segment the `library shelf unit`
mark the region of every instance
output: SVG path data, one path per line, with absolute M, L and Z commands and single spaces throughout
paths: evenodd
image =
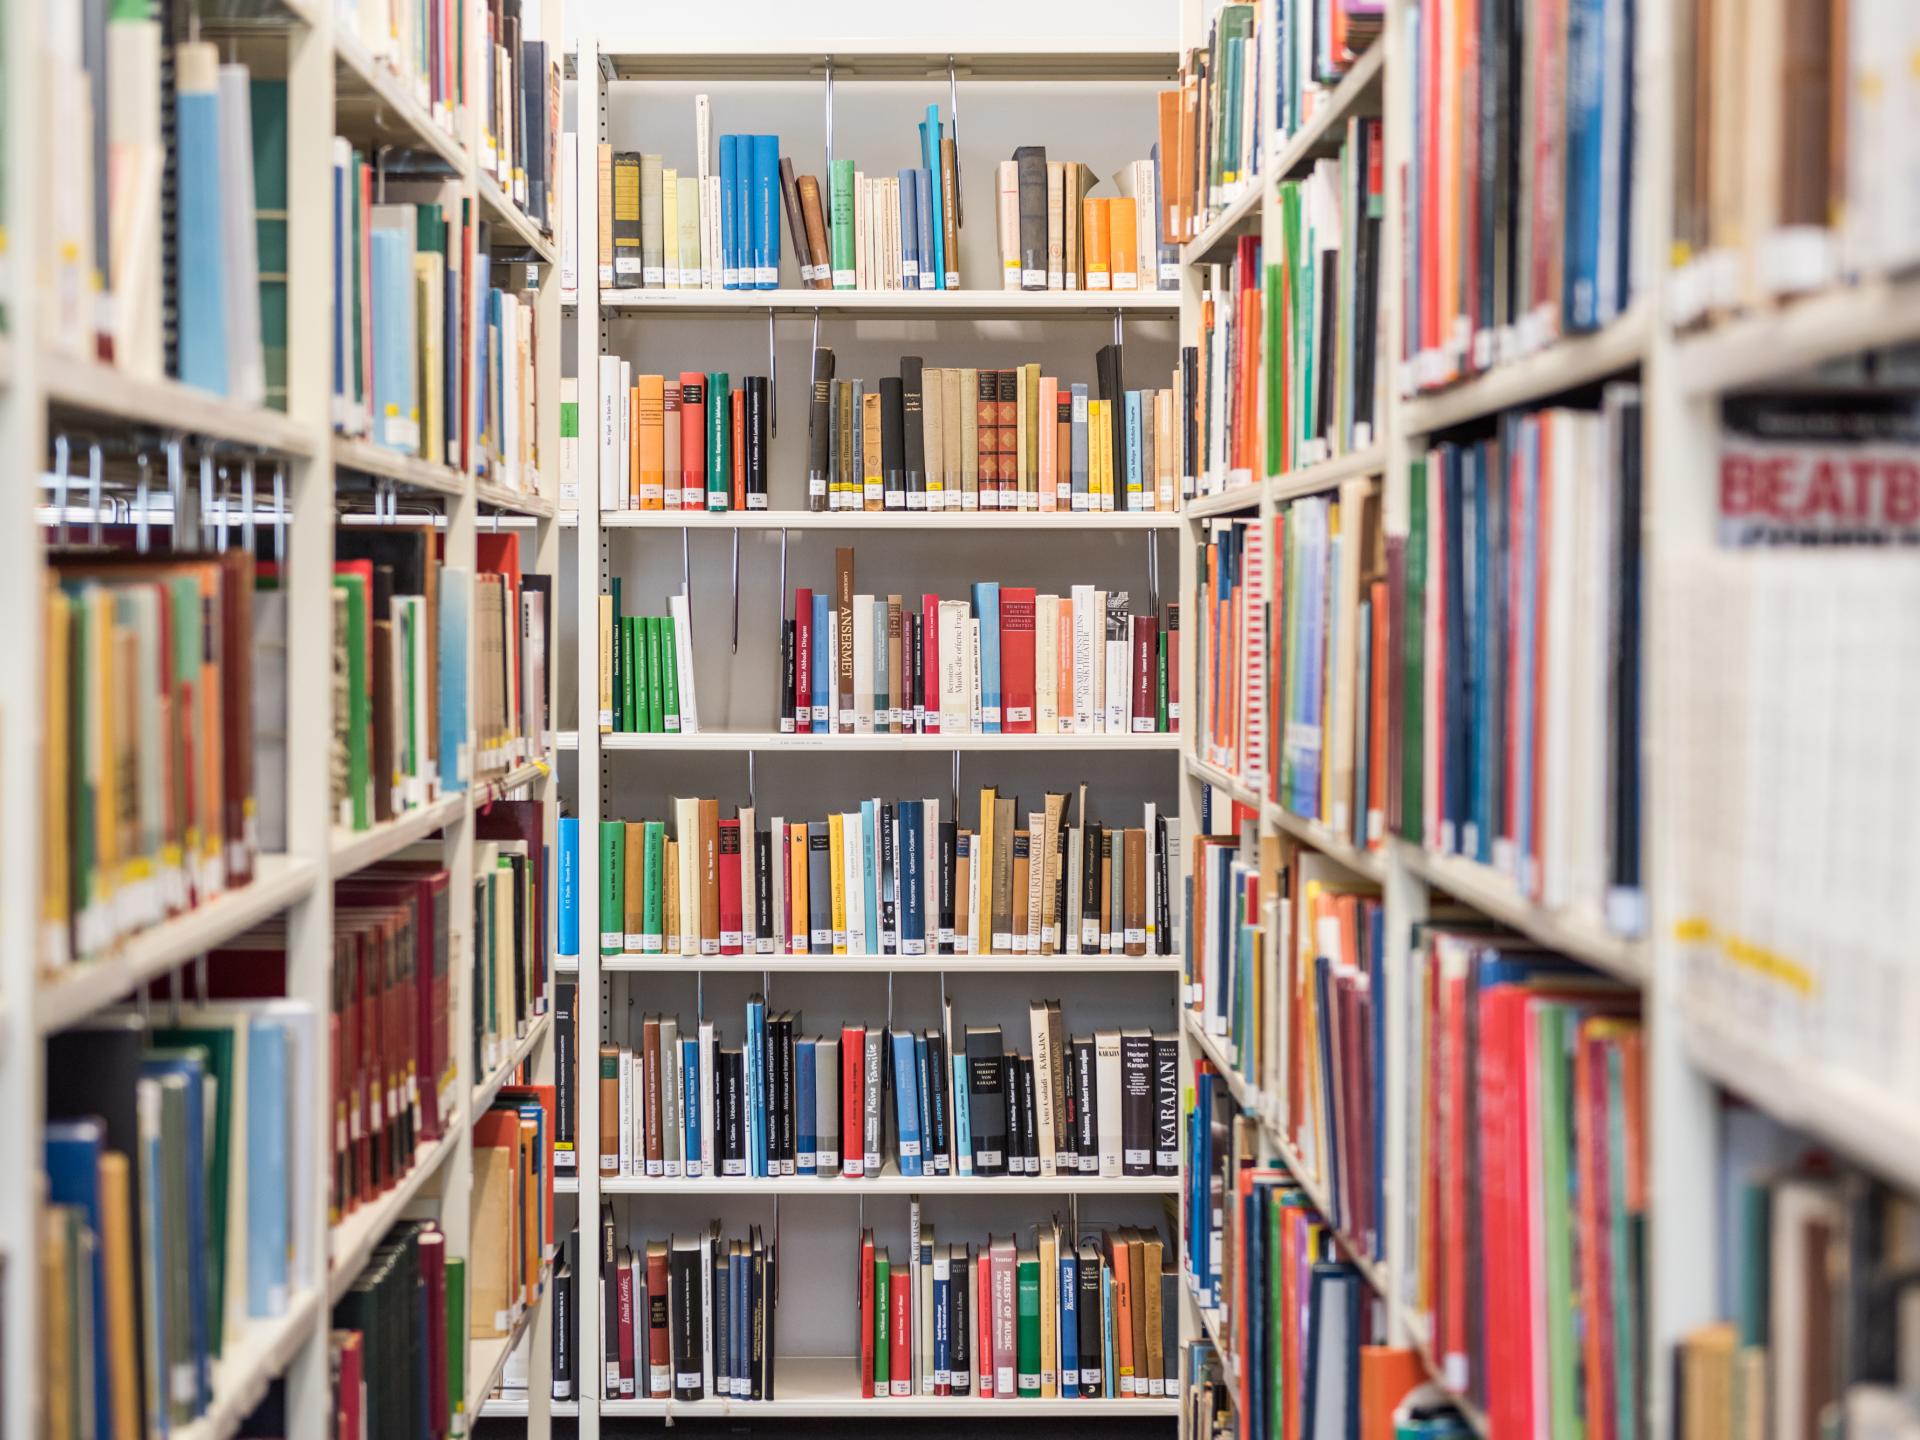
M 958 796 L 967 811 L 982 783 L 1030 796 L 1086 778 L 1100 807 L 1175 800 L 1177 735 L 785 735 L 775 730 L 769 674 L 790 589 L 826 580 L 838 545 L 857 546 L 858 590 L 963 594 L 976 577 L 1064 592 L 1075 581 L 1170 600 L 1178 513 L 813 512 L 804 509 L 808 380 L 813 345 L 833 348 L 840 377 L 894 373 L 903 352 L 954 365 L 1040 360 L 1046 373 L 1092 382 L 1094 350 L 1113 339 L 1126 345 L 1128 385 L 1165 385 L 1174 368 L 1179 292 L 1041 293 L 1000 290 L 992 166 L 1023 142 L 1086 158 L 1100 176 L 1147 152 L 1153 137 L 1152 92 L 1177 72 L 1172 49 L 1058 41 L 966 51 L 933 40 L 823 40 L 816 51 L 757 44 L 753 36 L 594 38 L 583 25 L 575 54 L 579 252 L 573 306 L 582 443 L 559 525 L 577 589 L 573 632 L 578 698 L 556 742 L 566 811 L 579 819 L 580 935 L 597 935 L 599 821 L 664 815 L 671 794 L 719 795 L 722 813 L 752 802 L 761 816 L 820 814 L 854 794 Z M 1151 1417 L 1171 1434 L 1177 1398 L 1101 1401 L 860 1398 L 855 1373 L 857 1295 L 849 1290 L 861 1219 L 899 1254 L 910 1205 L 919 1204 L 943 1240 L 976 1242 L 1059 1215 L 1162 1227 L 1180 1186 L 1177 1177 L 774 1179 L 603 1179 L 598 1172 L 599 1086 L 579 1085 L 580 1171 L 561 1186 L 560 1229 L 588 1232 L 571 1256 L 579 1322 L 574 1400 L 516 1396 L 489 1402 L 485 1416 L 526 1417 L 530 1437 L 561 1416 L 592 1440 L 614 1419 L 685 1416 L 922 1418 L 1031 1415 Z M 714 132 L 777 130 L 800 172 L 852 133 L 867 164 L 905 164 L 913 122 L 958 91 L 965 225 L 960 234 L 962 276 L 994 285 L 943 293 L 793 289 L 792 259 L 775 291 L 620 290 L 596 285 L 597 143 L 657 152 L 687 175 L 695 158 L 693 94 L 711 91 Z M 644 1010 L 715 1019 L 730 1036 L 749 992 L 813 1019 L 937 1025 L 939 999 L 952 994 L 954 1023 L 1001 1023 L 1022 1050 L 1029 997 L 1060 998 L 1072 1030 L 1137 1023 L 1172 1032 L 1177 956 L 602 956 L 590 943 L 560 978 L 575 980 L 581 1055 L 621 1041 Z M 590 1234 L 606 1201 L 625 1245 L 719 1218 L 731 1235 L 751 1221 L 779 1233 L 782 1293 L 811 1297 L 782 1307 L 775 1401 L 607 1399 L 600 1394 L 599 1248 Z M 603 355 L 630 360 L 637 374 L 702 367 L 773 376 L 776 412 L 769 511 L 720 513 L 601 511 L 599 445 L 591 438 Z M 658 612 L 684 584 L 691 590 L 701 731 L 683 736 L 599 732 L 595 727 L 597 598 L 618 577 L 624 612 Z
M 29 200 L 44 164 L 43 6 L 9 7 L 0 136 L 15 211 L 0 281 L 0 453 L 9 476 L 0 535 L 0 731 L 0 827 L 9 839 L 0 881 L 0 1084 L 17 1119 L 45 1113 L 47 1036 L 76 1028 L 267 919 L 287 918 L 287 995 L 326 1017 L 331 1009 L 333 882 L 418 841 L 434 839 L 453 879 L 448 900 L 455 1077 L 450 1123 L 386 1192 L 328 1225 L 329 1125 L 311 1125 L 317 1151 L 300 1162 L 317 1191 L 298 1207 L 309 1223 L 295 1238 L 309 1271 L 278 1316 L 230 1327 L 213 1365 L 210 1407 L 173 1433 L 181 1440 L 227 1440 L 280 1379 L 290 1440 L 329 1440 L 331 1310 L 395 1220 L 436 1218 L 451 1256 L 470 1256 L 471 1122 L 521 1063 L 552 1080 L 551 1023 L 542 1016 L 485 1078 L 466 1073 L 476 812 L 506 794 L 546 802 L 550 849 L 555 778 L 547 760 L 469 777 L 469 786 L 361 833 L 337 829 L 329 802 L 331 569 L 339 517 L 375 509 L 435 517 L 448 565 L 474 567 L 476 529 L 509 526 L 520 536 L 522 572 L 554 574 L 560 545 L 550 488 L 558 474 L 559 289 L 550 241 L 483 171 L 480 106 L 434 114 L 400 75 L 337 22 L 333 0 L 242 0 L 197 18 L 200 36 L 287 85 L 287 399 L 284 411 L 235 401 L 167 378 L 143 378 L 69 349 L 47 330 L 38 286 L 43 238 Z M 66 536 L 85 542 L 90 518 L 132 520 L 130 457 L 151 456 L 154 495 L 164 497 L 168 448 L 181 445 L 190 477 L 201 454 L 257 473 L 253 522 L 283 529 L 288 611 L 284 753 L 300 758 L 260 782 L 284 793 L 285 847 L 257 856 L 251 881 L 128 937 L 100 958 L 42 969 L 40 775 L 51 739 L 44 734 L 42 590 L 50 549 L 61 540 L 45 476 L 60 437 L 82 458 L 97 440 L 111 458 L 105 498 L 88 494 L 83 457 L 65 489 Z M 535 447 L 543 469 L 512 485 L 333 433 L 330 362 L 333 321 L 331 150 L 334 135 L 415 155 L 475 203 L 497 262 L 537 261 L 535 323 L 543 337 Z M 9 1125 L 0 1147 L 0 1261 L 5 1273 L 0 1434 L 39 1434 L 43 1128 L 31 1121 Z M 152 551 L 192 547 L 192 510 L 176 517 L 154 501 Z M 461 1336 L 471 1378 L 491 1386 L 506 1347 Z M 536 1302 L 516 1324 L 537 1331 L 533 1367 L 545 1386 L 547 1306 Z M 328 1085 L 325 1054 L 303 1058 L 297 1093 L 318 1098 Z M 545 0 L 543 38 L 557 56 L 562 40 L 562 0 Z M 486 0 L 458 0 L 468 36 L 486 34 Z M 473 97 L 490 59 L 473 43 L 465 90 Z M 285 513 L 268 512 L 274 479 L 284 482 Z M 237 474 L 221 498 L 241 495 Z

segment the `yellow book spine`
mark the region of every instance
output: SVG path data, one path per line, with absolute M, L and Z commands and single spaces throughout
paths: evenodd
M 833 934 L 833 953 L 838 955 L 847 953 L 846 917 L 846 901 L 844 875 L 844 847 L 845 841 L 843 819 L 841 813 L 831 813 L 828 818 L 830 845 L 829 855 L 831 902 L 831 922 Z

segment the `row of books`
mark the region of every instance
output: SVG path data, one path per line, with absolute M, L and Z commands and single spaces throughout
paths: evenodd
M 718 1219 L 692 1236 L 675 1234 L 634 1245 L 620 1244 L 611 1205 L 603 1202 L 601 1222 L 602 1395 L 605 1399 L 774 1400 L 779 1287 L 779 1232 L 751 1224 L 744 1239 L 727 1238 Z M 570 1309 L 566 1325 L 556 1312 L 553 1331 L 555 1392 L 575 1390 L 576 1312 Z
M 327 1341 L 332 1408 L 324 1431 L 333 1440 L 379 1440 L 386 1436 L 411 1435 L 440 1440 L 462 1431 L 465 1400 L 469 1261 L 447 1253 L 447 1236 L 433 1221 L 408 1220 L 389 1230 L 332 1310 Z M 254 1432 L 249 1424 L 242 1433 L 277 1433 L 273 1428 Z
M 997 227 L 1003 289 L 1032 291 L 1135 292 L 1178 288 L 1178 254 L 1164 226 L 1165 213 L 1157 201 L 1160 180 L 1158 151 L 1148 158 L 1127 163 L 1113 178 L 1116 196 L 1095 196 L 1088 193 L 1099 182 L 1085 162 L 1050 160 L 1044 146 L 1021 146 L 997 169 Z
M 1279 23 L 1277 7 L 1231 2 L 1218 7 L 1208 27 L 1207 42 L 1182 55 L 1178 89 L 1159 93 L 1157 111 L 1160 155 L 1167 161 L 1168 219 L 1169 231 L 1180 244 L 1192 241 L 1255 180 L 1263 164 L 1265 139 L 1258 117 L 1260 25 Z
M 561 113 L 561 69 L 544 38 L 545 8 L 541 0 L 487 0 L 481 45 L 480 132 L 479 165 L 543 232 L 554 233 Z
M 1635 295 L 1633 220 L 1638 211 L 1632 107 L 1637 5 L 1567 6 L 1544 0 L 1488 10 L 1471 0 L 1422 0 L 1411 20 L 1418 111 L 1441 117 L 1412 150 L 1406 188 L 1408 253 L 1403 280 L 1403 392 L 1431 389 L 1534 352 L 1562 334 L 1596 330 L 1622 315 Z M 1489 64 L 1461 65 L 1462 46 L 1492 58 Z
M 1149 734 L 1170 732 L 1179 722 L 1177 607 L 1169 607 L 1165 625 L 1154 615 L 1133 615 L 1128 592 L 1076 585 L 1066 597 L 990 581 L 975 582 L 970 601 L 922 595 L 917 606 L 905 597 L 856 595 L 853 547 L 837 548 L 835 592 L 795 589 L 792 614 L 782 633 L 781 733 L 1018 734 Z
M 1233 776 L 1256 777 L 1266 773 L 1268 746 L 1268 671 L 1271 660 L 1266 600 L 1267 562 L 1257 519 L 1221 517 L 1210 522 L 1196 554 L 1195 591 L 1199 620 L 1195 635 L 1194 749 L 1199 758 Z M 1284 627 L 1275 626 L 1275 637 L 1284 635 Z
M 504 1084 L 483 1112 L 473 1116 L 468 1331 L 473 1338 L 504 1338 L 543 1291 L 545 1264 L 554 1244 L 554 1150 L 556 1098 L 554 1086 Z
M 458 139 L 457 116 L 469 100 L 466 18 L 439 0 L 333 0 L 336 26 L 340 33 L 356 38 L 372 60 L 397 75 L 405 89 L 452 138 Z M 509 10 L 537 17 L 542 0 L 489 0 L 489 29 L 495 16 Z M 531 27 L 538 34 L 538 21 Z
M 482 225 L 477 262 L 481 272 L 476 292 L 481 298 L 483 324 L 476 326 L 473 397 L 477 473 L 489 482 L 526 494 L 541 494 L 540 469 L 545 460 L 539 444 L 539 355 L 542 344 L 558 344 L 558 336 L 544 340 L 537 324 L 537 264 L 493 263 L 485 257 L 491 241 Z
M 1673 1412 L 1687 1435 L 1719 1440 L 1756 1432 L 1798 1437 L 1826 1430 L 1853 1436 L 1905 1436 L 1920 1423 L 1910 1370 L 1902 1359 L 1914 1345 L 1913 1275 L 1904 1258 L 1904 1241 L 1919 1221 L 1914 1200 L 1859 1172 L 1843 1169 L 1819 1148 L 1754 1111 L 1734 1106 L 1722 1114 L 1715 1213 L 1720 1245 L 1720 1319 L 1689 1332 L 1675 1346 Z
M 1409 1053 L 1422 1059 L 1404 1078 L 1410 1129 L 1409 1173 L 1422 1177 L 1402 1215 L 1403 1301 L 1431 1329 L 1433 1353 L 1449 1383 L 1483 1407 L 1497 1436 L 1571 1433 L 1582 1425 L 1603 1430 L 1646 1413 L 1647 1065 L 1637 994 L 1570 961 L 1474 926 L 1439 920 L 1417 931 L 1406 978 L 1413 1005 Z
M 80 358 L 105 361 L 142 380 L 169 376 L 242 403 L 286 405 L 286 90 L 284 80 L 254 78 L 245 64 L 222 62 L 215 44 L 169 38 L 160 20 L 137 7 L 64 7 L 50 14 L 39 57 L 46 83 L 42 133 L 50 146 L 46 162 L 69 181 L 49 188 L 37 217 L 49 278 L 38 292 L 47 344 Z
M 1388 774 L 1388 802 L 1402 834 L 1432 850 L 1464 855 L 1512 876 L 1525 896 L 1631 935 L 1645 925 L 1641 855 L 1642 715 L 1641 401 L 1637 385 L 1607 386 L 1597 411 L 1562 409 L 1508 415 L 1489 440 L 1438 446 L 1411 466 L 1409 537 L 1387 545 L 1390 611 L 1394 571 L 1403 573 L 1401 607 L 1387 645 L 1402 667 L 1398 736 L 1389 718 L 1388 749 L 1401 757 Z M 1337 627 L 1358 636 L 1357 596 L 1352 591 Z
M 1281 398 L 1287 367 L 1269 363 L 1263 350 L 1270 288 L 1280 285 L 1279 275 L 1268 276 L 1259 236 L 1241 236 L 1230 260 L 1202 271 L 1203 292 L 1198 343 L 1182 350 L 1184 392 L 1197 431 L 1192 474 L 1194 492 L 1205 496 L 1252 483 L 1278 462 L 1278 446 L 1269 442 L 1270 429 L 1281 414 Z
M 553 860 L 544 840 L 545 817 L 542 801 L 495 799 L 475 816 L 471 1070 L 476 1079 L 494 1073 L 508 1058 L 535 1018 L 549 1010 L 554 961 L 549 937 L 558 902 Z
M 669 597 L 669 614 L 660 617 L 623 614 L 620 577 L 611 578 L 610 592 L 599 597 L 599 673 L 598 722 L 602 733 L 664 733 L 691 734 L 699 731 L 689 598 L 684 591 Z
M 292 1001 L 198 1005 L 151 1029 L 140 1016 L 109 1014 L 47 1039 L 46 1207 L 41 1216 L 41 1304 L 51 1432 L 136 1439 L 192 1422 L 213 1404 L 213 1368 L 250 1325 L 286 1315 L 293 1295 L 315 1283 L 324 1262 L 309 1243 L 318 1187 L 311 1166 L 321 1117 L 312 1090 L 326 1041 L 313 1010 Z
M 232 550 L 203 556 L 143 556 L 124 551 L 53 556 L 45 580 L 47 758 L 42 775 L 42 964 L 54 968 L 103 955 L 135 933 L 250 881 L 264 824 L 255 827 L 255 706 L 273 705 L 255 686 L 256 566 L 246 551 Z M 284 766 L 265 785 L 284 795 Z
M 600 1172 L 635 1178 L 812 1176 L 841 1178 L 1096 1175 L 1105 1177 L 1171 1175 L 1177 1171 L 1177 1047 L 1174 1037 L 1136 1028 L 1070 1035 L 1058 1001 L 1033 1001 L 1029 1007 L 1030 1054 L 1005 1049 L 1000 1026 L 956 1027 L 949 1004 L 945 1027 L 915 1031 L 845 1023 L 836 1038 L 800 1035 L 797 1013 L 772 1011 L 757 994 L 746 1004 L 743 1043 L 727 1046 L 712 1020 L 684 1026 L 676 1017 L 648 1013 L 637 1022 L 629 1044 L 600 1046 Z
M 1375 435 L 1381 358 L 1379 298 L 1385 202 L 1384 129 L 1379 118 L 1349 120 L 1338 156 L 1318 161 L 1307 178 L 1281 182 L 1278 197 L 1281 232 L 1276 257 L 1279 354 L 1267 359 L 1269 397 L 1275 408 L 1267 425 L 1267 473 L 1282 474 L 1372 445 Z
M 1273 124 L 1282 137 L 1292 137 L 1330 102 L 1332 90 L 1380 36 L 1384 27 L 1386 7 L 1382 0 L 1312 0 L 1288 11 L 1276 34 L 1277 55 L 1273 85 Z
M 1179 819 L 1148 803 L 1139 827 L 1105 826 L 1090 819 L 1086 786 L 1081 785 L 1077 819 L 1070 793 L 1052 792 L 1022 819 L 1017 798 L 982 789 L 974 830 L 942 816 L 939 799 L 860 799 L 856 809 L 806 821 L 775 816 L 764 829 L 751 805 L 722 820 L 716 799 L 675 799 L 673 821 L 601 821 L 599 841 L 599 943 L 602 954 L 766 955 L 1171 954 L 1180 910 L 1168 877 L 1178 871 Z M 577 820 L 561 818 L 560 954 L 578 954 Z
M 896 1263 L 870 1230 L 863 1231 L 858 1266 L 859 1394 L 870 1399 L 946 1396 L 1008 1399 L 1153 1398 L 1178 1393 L 1169 1368 L 1178 1351 L 1178 1271 L 1165 1267 L 1166 1246 L 1158 1232 L 1125 1226 L 1083 1237 L 1077 1246 L 1057 1220 L 1036 1227 L 1032 1246 L 1019 1245 L 1014 1235 L 952 1245 L 938 1242 L 933 1225 L 920 1221 L 915 1202 L 907 1264 Z
M 770 378 L 763 375 L 742 375 L 736 387 L 729 372 L 680 372 L 676 377 L 637 373 L 629 360 L 601 357 L 601 510 L 682 510 L 722 512 L 769 509 L 772 475 Z

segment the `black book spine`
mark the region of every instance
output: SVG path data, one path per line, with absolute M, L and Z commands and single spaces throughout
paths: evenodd
M 954 1246 L 951 1264 L 959 1267 L 953 1274 L 949 1289 L 949 1355 L 953 1394 L 963 1396 L 972 1394 L 971 1317 L 969 1301 L 969 1284 L 975 1271 L 969 1246 Z
M 1111 456 L 1116 458 L 1116 464 L 1123 464 L 1128 453 L 1125 430 L 1125 397 L 1123 346 L 1118 343 L 1110 343 L 1096 351 L 1096 379 L 1101 391 L 1101 398 L 1109 402 Z
M 898 948 L 898 919 L 895 871 L 895 844 L 894 840 L 895 810 L 893 802 L 882 802 L 879 820 L 881 930 L 879 953 L 895 954 Z
M 620 1387 L 618 1335 L 619 1324 L 617 1282 L 617 1250 L 614 1217 L 611 1203 L 603 1201 L 601 1213 L 601 1273 L 603 1318 L 602 1333 L 604 1398 L 618 1399 Z
M 834 354 L 831 349 L 819 347 L 814 350 L 809 415 L 809 457 L 807 507 L 810 511 L 825 511 L 828 507 L 828 492 L 832 466 L 834 422 L 833 409 Z
M 779 723 L 780 733 L 795 733 L 794 697 L 796 674 L 796 621 L 792 618 L 782 618 L 781 687 Z
M 902 435 L 904 446 L 905 505 L 909 509 L 926 509 L 926 492 L 924 462 L 924 361 L 920 356 L 903 356 L 901 360 L 901 380 Z M 887 382 L 882 380 L 884 406 Z
M 1075 1036 L 1071 1043 L 1074 1060 L 1075 1102 L 1074 1146 L 1081 1173 L 1098 1173 L 1097 1112 L 1095 1093 L 1095 1048 L 1092 1036 Z
M 1178 1175 L 1179 1166 L 1179 1119 L 1178 1042 L 1174 1035 L 1154 1035 L 1151 1043 L 1154 1074 L 1155 1132 L 1154 1173 L 1165 1176 Z
M 792 1175 L 796 1172 L 797 1155 L 795 1030 L 797 1017 L 789 1012 L 783 1019 L 780 1032 L 780 1057 L 782 1100 L 781 1133 L 783 1175 Z
M 1021 1080 L 1022 1141 L 1026 1173 L 1037 1176 L 1040 1172 L 1039 1141 L 1037 1126 L 1036 1066 L 1033 1057 L 1025 1056 L 1020 1060 Z
M 565 1261 L 563 1249 L 561 1262 L 555 1276 L 551 1355 L 551 1394 L 554 1399 L 573 1399 L 575 1330 L 573 1276 Z
M 1643 503 L 1642 404 L 1637 397 L 1620 406 L 1618 416 L 1620 450 L 1614 546 L 1618 574 L 1615 664 L 1612 787 L 1613 832 L 1611 878 L 1620 895 L 1637 898 L 1642 887 L 1641 812 L 1642 661 L 1641 611 L 1643 591 L 1643 563 L 1639 537 Z
M 726 1379 L 731 1373 L 731 1312 L 732 1300 L 729 1287 L 730 1262 L 727 1245 L 715 1236 L 710 1263 L 712 1307 L 709 1322 L 716 1388 L 724 1398 L 729 1392 Z
M 1007 1173 L 1014 1176 L 1025 1175 L 1025 1150 L 1022 1129 L 1024 1118 L 1021 1091 L 1021 1067 L 1017 1053 L 1008 1052 L 1004 1062 L 1004 1082 L 1006 1095 Z
M 754 836 L 754 860 L 756 880 L 756 902 L 753 920 L 755 941 L 770 942 L 773 936 L 772 893 L 773 840 L 769 831 L 756 830 Z
M 939 822 L 937 865 L 939 954 L 954 954 L 954 935 L 956 927 L 956 871 L 958 832 L 957 822 L 952 819 Z
M 881 453 L 880 457 L 885 509 L 894 511 L 909 508 L 905 471 L 904 408 L 902 381 L 896 377 L 881 377 L 879 381 Z
M 1164 814 L 1156 814 L 1155 854 L 1156 880 L 1156 953 L 1163 956 L 1174 954 L 1173 948 L 1168 850 L 1168 833 Z
M 1102 843 L 1101 827 L 1089 823 L 1084 829 L 1081 886 L 1081 928 L 1080 947 L 1083 953 L 1097 953 L 1102 949 L 1101 922 L 1099 909 Z
M 1154 1173 L 1153 1155 L 1154 1119 L 1153 1040 L 1146 1032 L 1123 1032 L 1121 1038 L 1121 1074 L 1122 1174 L 1128 1176 L 1147 1176 Z
M 770 1397 L 770 1348 L 768 1344 L 768 1325 L 767 1255 L 765 1247 L 755 1226 L 751 1271 L 751 1293 L 749 1297 L 750 1334 L 750 1398 L 757 1401 Z
M 1013 156 L 1017 171 L 1018 225 L 1022 272 L 1021 285 L 1022 290 L 1046 290 L 1047 284 L 1048 230 L 1047 160 L 1044 146 L 1023 146 L 1016 149 Z
M 744 1133 L 743 1094 L 744 1066 L 742 1053 L 737 1049 L 726 1049 L 721 1051 L 722 1117 L 722 1176 L 744 1176 L 746 1155 Z
M 558 1171 L 576 1172 L 578 1153 L 576 1135 L 576 1043 L 574 1010 L 577 984 L 571 981 L 556 981 L 554 1022 L 555 1038 L 555 1099 L 556 1103 L 554 1151 L 554 1168 Z
M 944 1037 L 936 1030 L 928 1030 L 926 1038 L 928 1057 L 928 1086 L 927 1107 L 930 1121 L 928 1139 L 933 1172 L 942 1175 L 950 1173 L 950 1158 L 951 1150 L 949 1128 L 947 1047 Z
M 768 481 L 769 450 L 768 379 L 762 376 L 744 376 L 743 380 L 744 398 L 743 428 L 746 451 L 745 463 L 746 501 L 748 510 L 766 510 L 769 504 Z
M 1180 418 L 1183 496 L 1190 498 L 1194 490 L 1196 476 L 1200 468 L 1199 453 L 1199 402 L 1195 393 L 1198 383 L 1198 348 L 1186 345 L 1181 352 L 1181 391 L 1182 413 Z
M 1101 1303 L 1101 1264 L 1099 1258 L 1083 1251 L 1077 1259 L 1078 1301 L 1078 1351 L 1080 1362 L 1080 1393 L 1083 1398 L 1099 1398 L 1104 1394 L 1102 1358 L 1103 1307 Z
M 701 1298 L 702 1280 L 699 1250 L 675 1244 L 670 1252 L 671 1321 L 670 1325 L 673 1392 L 676 1400 L 704 1399 L 703 1358 L 704 1321 Z
M 902 662 L 907 705 L 903 706 L 902 727 L 906 733 L 921 733 L 924 725 L 924 702 L 915 698 L 924 696 L 920 676 L 921 655 L 920 650 L 921 616 L 910 612 L 902 616 Z
M 1007 1120 L 1005 1066 L 998 1029 L 969 1030 L 966 1039 L 970 1137 L 975 1175 L 996 1176 L 1007 1174 Z

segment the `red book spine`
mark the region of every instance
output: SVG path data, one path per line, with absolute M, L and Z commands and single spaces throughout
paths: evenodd
M 976 1390 L 981 1398 L 993 1398 L 995 1394 L 995 1367 L 993 1361 L 991 1299 L 991 1266 L 988 1246 L 982 1246 L 972 1275 L 971 1312 L 975 1319 L 974 1368 L 977 1377 Z
M 795 644 L 794 709 L 796 733 L 812 733 L 812 721 L 811 688 L 813 629 L 812 590 L 802 587 L 794 592 Z
M 429 1400 L 430 1423 L 433 1435 L 444 1436 L 450 1434 L 451 1422 L 448 1389 L 446 1311 L 444 1280 L 445 1236 L 437 1230 L 421 1234 L 418 1249 L 419 1266 L 426 1297 Z
M 647 1389 L 651 1398 L 667 1398 L 671 1392 L 668 1256 L 664 1251 L 649 1250 L 646 1261 L 648 1374 Z
M 842 1028 L 840 1049 L 842 1068 L 841 1086 L 842 1106 L 841 1147 L 842 1152 L 841 1173 L 844 1178 L 863 1178 L 865 1173 L 864 1138 L 864 1091 L 865 1035 L 864 1027 L 847 1026 Z M 868 1373 L 870 1380 L 872 1367 L 869 1362 Z M 867 1332 L 871 1343 L 871 1325 Z
M 940 732 L 940 701 L 938 623 L 939 596 L 923 595 L 922 609 L 920 673 L 922 680 L 921 704 L 924 711 L 923 733 L 936 734 Z
M 718 873 L 720 924 L 720 954 L 725 955 L 740 955 L 742 951 L 742 935 L 741 832 L 738 817 L 719 821 L 718 830 Z
M 680 376 L 681 475 L 680 483 L 683 488 L 682 509 L 704 509 L 706 484 L 705 428 L 706 392 L 706 376 L 699 372 L 682 372 Z
M 617 1296 L 618 1342 L 617 1347 L 621 1398 L 633 1398 L 636 1393 L 636 1383 L 633 1316 L 634 1298 L 633 1272 L 630 1264 L 619 1264 L 615 1279 Z
M 366 1440 L 364 1407 L 365 1389 L 363 1337 L 360 1332 L 345 1332 L 343 1342 L 340 1346 L 339 1397 L 340 1425 L 337 1440 Z
M 1157 729 L 1158 656 L 1158 621 L 1152 616 L 1136 616 L 1131 619 L 1133 658 L 1131 729 L 1134 733 L 1152 733 Z
M 733 510 L 740 511 L 746 510 L 745 458 L 744 390 L 732 390 L 729 395 L 731 447 L 731 473 L 730 480 Z
M 874 1399 L 874 1243 L 870 1232 L 863 1237 L 860 1255 L 859 1329 L 861 1350 L 860 1363 L 861 1398 Z
M 1036 591 L 1032 588 L 1003 586 L 1000 593 L 1000 684 L 1002 711 L 1002 730 L 1006 733 L 1034 733 Z
M 889 1323 L 890 1377 L 891 1394 L 896 1397 L 910 1397 L 914 1392 L 912 1373 L 913 1355 L 911 1274 L 903 1266 L 891 1272 L 889 1285 L 891 1298 Z

